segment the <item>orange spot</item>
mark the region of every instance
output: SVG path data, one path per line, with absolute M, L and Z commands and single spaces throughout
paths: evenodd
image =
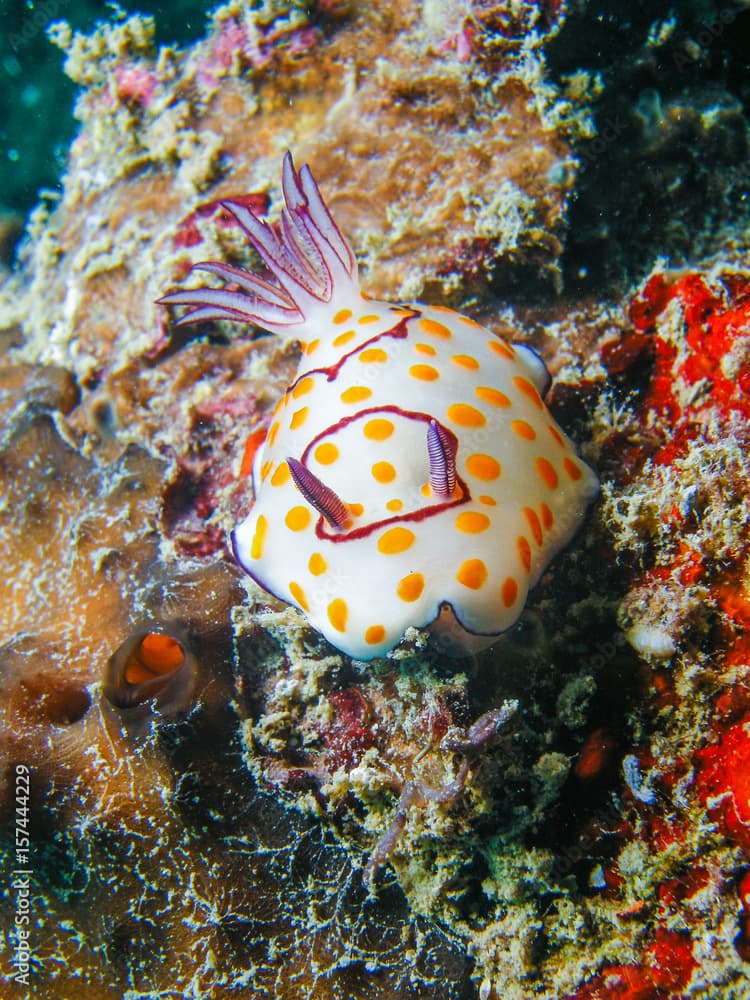
M 396 477 L 396 471 L 392 464 L 388 462 L 382 461 L 373 464 L 371 471 L 374 479 L 381 483 L 387 483 L 393 481 Z
M 251 433 L 248 437 L 245 444 L 239 475 L 240 478 L 244 478 L 251 474 L 256 454 L 266 437 L 266 428 L 259 428 Z
M 527 507 L 523 508 L 524 515 L 529 525 L 534 540 L 538 546 L 542 546 L 543 538 L 542 528 L 538 517 L 535 511 L 532 508 Z
M 363 363 L 381 363 L 388 360 L 388 356 L 386 352 L 379 348 L 370 348 L 362 351 L 358 356 L 359 360 Z
M 306 344 L 304 350 L 305 354 L 309 356 L 316 351 L 320 344 L 320 339 L 314 339 Z
M 409 374 L 414 378 L 425 381 L 433 381 L 439 378 L 439 372 L 433 367 L 429 365 L 419 364 L 409 367 Z
M 360 517 L 364 510 L 364 506 L 360 503 L 352 503 L 347 505 L 349 510 L 355 517 Z
M 567 475 L 572 481 L 576 481 L 580 479 L 582 475 L 582 472 L 579 466 L 572 460 L 566 457 L 563 461 L 563 466 Z
M 455 522 L 455 526 L 458 531 L 465 533 L 479 533 L 487 529 L 490 525 L 490 520 L 488 516 L 479 512 L 468 511 L 460 513 L 456 516 Z
M 472 356 L 461 354 L 452 356 L 451 361 L 458 366 L 470 370 L 477 370 L 480 366 L 479 362 Z
M 270 480 L 272 485 L 278 487 L 286 484 L 290 479 L 290 472 L 286 460 L 277 466 Z
M 309 613 L 309 606 L 304 592 L 301 586 L 293 581 L 289 583 L 289 590 L 294 599 L 300 606 L 303 610 Z
M 428 344 L 420 343 L 416 343 L 414 346 L 414 350 L 419 353 L 430 356 L 435 356 L 437 353 L 436 349 L 432 346 Z
M 280 428 L 280 424 L 276 421 L 274 421 L 269 428 L 267 440 L 268 440 L 269 447 L 273 447 L 274 444 L 279 432 Z
M 154 674 L 160 675 L 171 672 L 181 665 L 185 659 L 183 650 L 179 642 L 168 635 L 160 633 L 150 633 L 143 637 L 139 647 L 138 657 L 142 664 Z
M 478 499 L 480 503 L 490 506 L 496 506 L 497 502 L 492 496 L 486 495 L 479 495 Z
M 515 355 L 511 347 L 502 340 L 500 339 L 492 340 L 488 341 L 488 348 L 500 356 L 507 359 L 513 359 Z
M 420 491 L 423 496 L 427 497 L 431 495 L 431 488 L 429 483 L 425 483 L 420 487 Z
M 335 462 L 339 457 L 339 450 L 337 446 L 331 442 L 323 442 L 315 448 L 314 457 L 320 464 L 329 465 Z
M 487 578 L 487 569 L 483 561 L 478 559 L 470 559 L 462 563 L 456 576 L 457 581 L 471 589 L 478 590 L 483 586 Z
M 267 532 L 268 525 L 267 518 L 262 514 L 258 516 L 251 546 L 251 558 L 257 560 L 262 557 L 263 549 Z
M 545 457 L 538 457 L 535 461 L 537 471 L 540 477 L 548 488 L 555 489 L 559 483 L 559 478 L 552 464 Z
M 390 437 L 394 430 L 394 424 L 389 420 L 378 417 L 367 422 L 364 427 L 364 434 L 368 439 L 382 441 Z
M 350 342 L 356 336 L 355 331 L 351 330 L 338 335 L 333 341 L 333 346 L 338 348 L 343 346 Z
M 342 392 L 340 397 L 343 402 L 348 404 L 360 402 L 368 398 L 372 395 L 372 390 L 364 386 L 353 386 Z
M 301 531 L 307 528 L 311 521 L 311 515 L 310 511 L 307 507 L 299 506 L 295 506 L 289 510 L 285 518 L 285 522 L 288 528 L 293 531 Z
M 309 412 L 309 407 L 303 407 L 293 413 L 290 423 L 290 429 L 293 430 L 297 429 L 305 423 Z
M 600 774 L 610 762 L 616 745 L 614 738 L 606 729 L 600 728 L 589 734 L 580 751 L 573 769 L 575 776 L 583 780 L 590 780 Z
M 385 629 L 382 625 L 375 625 L 368 627 L 365 633 L 365 640 L 367 644 L 374 645 L 380 644 L 384 639 L 386 634 Z
M 377 322 L 380 317 L 375 314 L 369 314 L 362 316 L 358 319 L 359 324 L 367 324 Z
M 404 602 L 412 602 L 417 600 L 421 595 L 424 589 L 424 576 L 420 573 L 414 572 L 401 579 L 397 587 L 397 594 Z
M 423 317 L 418 320 L 419 329 L 426 334 L 444 339 L 450 339 L 452 335 L 448 327 L 437 321 Z
M 516 582 L 512 577 L 508 577 L 504 582 L 501 589 L 501 595 L 503 603 L 507 608 L 512 607 L 516 602 L 518 595 L 518 586 Z
M 531 549 L 528 540 L 523 536 L 518 536 L 517 541 L 517 546 L 520 559 L 527 572 L 530 571 L 531 565 Z
M 261 474 L 261 480 L 265 481 L 270 471 L 273 466 L 273 463 L 270 459 L 262 464 L 261 469 L 260 476 Z
M 475 328 L 481 328 L 480 324 L 474 320 L 466 316 L 460 314 L 454 313 L 458 318 L 458 320 L 468 326 Z M 453 312 L 446 308 L 445 311 Z M 439 307 L 433 306 L 432 308 L 435 309 Z
M 480 453 L 476 453 L 469 456 L 466 461 L 466 467 L 469 473 L 476 478 L 485 481 L 492 481 L 498 478 L 501 472 L 501 466 L 494 458 L 488 455 Z
M 536 433 L 533 427 L 525 421 L 521 420 L 515 420 L 511 422 L 511 429 L 520 437 L 530 441 L 536 439 Z
M 378 540 L 377 546 L 379 551 L 384 554 L 397 554 L 404 551 L 410 547 L 415 540 L 415 536 L 412 531 L 403 527 L 394 527 L 385 532 Z
M 403 502 L 399 499 L 395 498 L 386 502 L 386 508 L 390 511 L 395 512 L 400 512 L 403 508 Z
M 551 425 L 548 425 L 548 429 L 551 435 L 558 445 L 565 448 L 565 443 L 561 435 L 555 427 Z
M 315 552 L 311 556 L 308 563 L 308 568 L 311 574 L 317 576 L 322 575 L 327 569 L 327 563 L 323 556 L 319 553 Z
M 469 427 L 475 427 L 484 426 L 486 420 L 483 414 L 473 407 L 462 403 L 457 403 L 448 407 L 447 412 L 447 418 L 452 422 L 460 426 Z
M 298 382 L 291 391 L 292 396 L 296 399 L 311 391 L 314 385 L 314 379 L 311 377 L 305 377 Z
M 551 510 L 544 502 L 540 506 L 541 517 L 544 528 L 548 531 L 551 529 L 554 523 L 554 518 Z
M 539 409 L 543 409 L 544 405 L 542 400 L 535 386 L 528 380 L 520 376 L 514 376 L 513 381 L 517 388 L 529 398 Z
M 478 398 L 492 405 L 499 407 L 506 408 L 512 405 L 511 400 L 502 392 L 493 388 L 481 386 L 474 389 L 475 393 Z
M 331 625 L 338 631 L 342 633 L 346 631 L 348 616 L 348 608 L 346 602 L 340 598 L 336 598 L 328 604 L 327 614 Z
M 333 318 L 333 322 L 338 325 L 345 323 L 351 318 L 353 314 L 351 309 L 346 308 L 338 310 Z

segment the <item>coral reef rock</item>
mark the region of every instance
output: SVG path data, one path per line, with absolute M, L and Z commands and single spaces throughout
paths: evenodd
M 699 41 L 705 2 L 673 14 L 640 4 L 633 46 L 616 47 L 631 5 L 542 2 L 230 3 L 215 10 L 206 38 L 183 50 L 155 49 L 150 19 L 121 15 L 84 37 L 59 23 L 52 32 L 79 87 L 79 121 L 59 199 L 36 209 L 0 293 L 0 544 L 5 557 L 0 618 L 0 845 L 5 873 L 29 866 L 29 887 L 3 880 L 2 972 L 28 958 L 29 983 L 15 992 L 44 999 L 157 996 L 553 1000 L 741 1000 L 750 989 L 748 449 L 750 285 L 745 230 L 730 225 L 726 198 L 741 185 L 745 127 L 733 30 Z M 299 347 L 220 322 L 185 333 L 154 300 L 200 260 L 223 259 L 252 270 L 259 266 L 220 200 L 241 197 L 254 212 L 276 217 L 278 156 L 287 148 L 312 166 L 365 271 L 363 284 L 380 297 L 458 306 L 505 337 L 535 346 L 555 375 L 549 409 L 602 479 L 602 497 L 579 535 L 541 579 L 517 625 L 479 656 L 453 662 L 416 629 L 387 657 L 365 665 L 334 651 L 300 616 L 245 581 L 227 551 L 226 534 L 251 508 L 249 466 L 299 358 Z M 643 122 L 637 164 L 667 159 L 666 180 L 684 174 L 669 158 L 684 153 L 723 224 L 707 242 L 704 222 L 684 239 L 639 229 L 633 267 L 623 265 L 621 234 L 606 225 L 591 244 L 593 180 L 629 152 L 605 143 L 583 155 L 618 91 Z M 691 90 L 664 79 L 659 101 L 653 93 L 654 53 L 693 52 Z M 598 187 L 606 223 L 623 200 L 639 207 L 639 169 Z M 555 49 L 572 31 L 612 67 L 588 66 L 579 45 Z M 691 206 L 670 183 L 682 233 Z M 604 267 L 576 280 L 600 245 Z M 675 246 L 692 261 L 655 260 Z M 583 217 L 569 207 L 574 191 L 583 193 Z M 696 149 L 725 151 L 718 167 Z M 750 12 L 733 5 L 738 30 Z

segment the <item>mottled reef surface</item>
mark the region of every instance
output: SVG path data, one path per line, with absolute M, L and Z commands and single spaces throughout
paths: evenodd
M 14 927 L 18 766 L 30 769 L 31 979 L 34 998 L 238 997 L 643 1000 L 747 997 L 750 990 L 750 456 L 750 310 L 747 44 L 750 16 L 746 3 L 641 4 L 510 0 L 232 3 L 215 10 L 206 39 L 186 50 L 154 49 L 149 20 L 124 16 L 81 38 L 59 23 L 51 32 L 80 91 L 76 137 L 60 197 L 43 199 L 0 291 L 0 534 L 5 570 L 0 588 L 0 813 L 3 859 L 2 974 L 11 974 L 18 947 Z M 258 266 L 219 200 L 242 195 L 257 213 L 277 213 L 281 153 L 309 163 L 359 259 L 369 294 L 452 306 L 542 353 L 555 377 L 549 406 L 602 478 L 602 493 L 584 529 L 543 578 L 518 625 L 474 660 L 447 660 L 425 634 L 412 633 L 389 658 L 366 665 L 348 660 L 238 572 L 225 538 L 252 501 L 247 462 L 297 361 L 299 346 L 221 323 L 180 330 L 154 300 L 205 258 Z

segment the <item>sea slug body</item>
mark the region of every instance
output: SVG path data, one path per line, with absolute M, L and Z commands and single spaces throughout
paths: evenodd
M 215 262 L 196 265 L 240 289 L 203 288 L 173 292 L 159 301 L 192 307 L 179 322 L 219 318 L 248 323 L 302 342 L 303 355 L 297 375 L 279 401 L 253 467 L 254 504 L 247 519 L 232 532 L 236 560 L 264 589 L 301 609 L 315 628 L 344 653 L 364 661 L 384 654 L 399 642 L 407 628 L 430 626 L 444 636 L 447 646 L 467 651 L 485 648 L 518 619 L 528 593 L 556 552 L 571 540 L 598 488 L 596 476 L 580 459 L 542 401 L 550 380 L 543 364 L 529 348 L 512 344 L 470 319 L 444 307 L 372 301 L 360 292 L 356 259 L 329 212 L 307 166 L 297 172 L 287 152 L 282 175 L 285 205 L 277 231 L 239 203 L 225 202 L 264 261 L 273 279 Z

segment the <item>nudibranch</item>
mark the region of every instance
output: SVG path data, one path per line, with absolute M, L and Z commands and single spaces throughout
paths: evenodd
M 179 323 L 218 318 L 251 324 L 303 344 L 299 371 L 274 409 L 266 439 L 255 455 L 252 479 L 254 502 L 249 515 L 232 533 L 233 549 L 240 566 L 265 590 L 301 609 L 312 625 L 345 654 L 367 661 L 396 647 L 409 626 L 437 629 L 457 652 L 484 649 L 518 619 L 528 593 L 552 558 L 574 535 L 599 487 L 595 475 L 551 416 L 543 400 L 550 381 L 545 366 L 530 348 L 511 344 L 478 323 L 445 307 L 375 301 L 360 291 L 356 256 L 334 221 L 307 165 L 297 171 L 288 152 L 283 163 L 282 186 L 285 203 L 277 228 L 259 219 L 241 203 L 224 202 L 269 270 L 263 277 L 225 263 L 205 262 L 194 266 L 223 280 L 227 287 L 183 290 L 166 295 L 160 303 L 192 306 Z

